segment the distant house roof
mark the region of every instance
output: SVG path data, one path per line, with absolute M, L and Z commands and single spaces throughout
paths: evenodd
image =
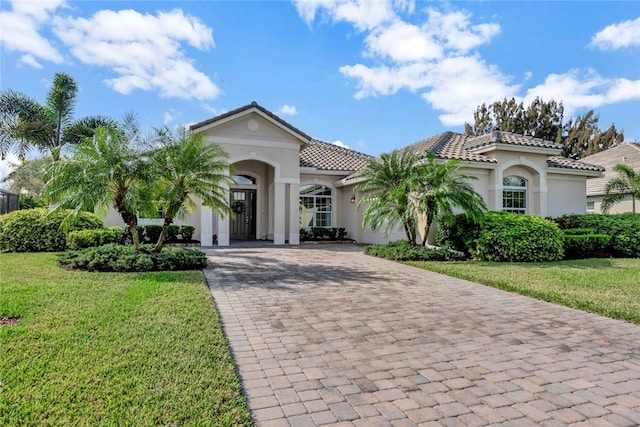
M 300 167 L 308 167 L 315 168 L 319 170 L 344 171 L 355 171 L 360 169 L 366 165 L 369 160 L 373 158 L 372 156 L 333 144 L 317 140 L 312 140 L 300 153 Z
M 313 139 L 308 135 L 271 112 L 254 101 L 254 102 L 227 112 L 206 120 L 194 124 L 189 127 L 190 130 L 198 130 L 198 129 L 214 123 L 219 122 L 225 119 L 252 109 L 258 110 L 267 116 L 291 131 L 299 135 L 308 141 Z
M 620 163 L 629 165 L 636 171 L 640 172 L 640 143 L 634 142 L 619 145 L 609 149 L 583 158 L 581 161 L 601 165 L 605 172 L 603 177 L 599 178 L 592 178 L 587 180 L 587 196 L 606 194 L 606 186 L 607 182 L 618 175 L 613 169 L 616 164 Z

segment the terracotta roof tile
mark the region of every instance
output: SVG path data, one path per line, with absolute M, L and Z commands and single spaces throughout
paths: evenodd
M 373 156 L 362 153 L 333 144 L 317 140 L 312 140 L 300 153 L 300 167 L 310 167 L 322 170 L 349 171 L 356 171 L 364 167 Z
M 547 158 L 547 164 L 549 167 L 562 168 L 590 171 L 604 171 L 604 168 L 601 166 L 583 162 L 560 156 L 551 156 Z
M 449 131 L 417 142 L 402 149 L 403 150 L 410 150 L 416 152 L 424 152 L 429 151 L 433 153 L 436 157 L 446 159 L 455 159 L 469 161 L 476 161 L 481 162 L 496 163 L 496 160 L 486 156 L 470 152 L 466 148 L 466 142 L 469 137 L 465 135 Z
M 466 144 L 466 149 L 471 150 L 497 143 L 535 147 L 558 149 L 562 149 L 562 146 L 553 142 L 531 136 L 522 135 L 509 132 L 495 131 L 475 137 L 468 137 Z

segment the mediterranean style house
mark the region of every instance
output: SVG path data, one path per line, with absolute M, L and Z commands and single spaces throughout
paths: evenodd
M 591 178 L 587 180 L 587 204 L 586 208 L 587 212 L 601 213 L 601 209 L 602 201 L 606 193 L 606 185 L 610 180 L 619 175 L 612 168 L 618 164 L 624 164 L 629 166 L 640 174 L 640 143 L 634 143 L 626 143 L 592 155 L 584 158 L 580 161 L 601 165 L 605 168 L 604 175 L 600 177 Z M 615 205 L 610 209 L 610 213 L 621 213 L 633 211 L 633 200 L 630 194 L 623 201 Z M 636 200 L 636 210 L 640 210 L 640 200 Z
M 211 246 L 217 238 L 217 245 L 226 246 L 237 240 L 270 240 L 276 245 L 299 245 L 299 228 L 312 226 L 345 227 L 348 237 L 360 243 L 375 243 L 405 238 L 400 229 L 386 237 L 382 231 L 373 231 L 362 226 L 363 209 L 357 207 L 362 195 L 353 189 L 361 180 L 357 174 L 373 157 L 359 152 L 314 139 L 255 102 L 191 126 L 191 130 L 204 133 L 206 142 L 219 145 L 229 154 L 234 184 L 229 187 L 230 205 L 236 214 L 234 218 L 218 216 L 202 204 L 184 223 L 196 227 L 194 236 L 204 246 Z M 421 152 L 432 151 L 440 159 L 459 159 L 463 165 L 463 172 L 478 179 L 469 182 L 484 199 L 490 210 L 504 210 L 543 217 L 585 212 L 587 179 L 601 176 L 604 168 L 558 156 L 562 149 L 552 142 L 505 132 L 496 131 L 477 137 L 472 137 L 453 132 L 445 132 L 402 148 Z M 105 225 L 122 225 L 121 219 L 111 210 L 105 219 Z

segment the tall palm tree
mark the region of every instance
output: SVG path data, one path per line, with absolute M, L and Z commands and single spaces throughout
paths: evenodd
M 424 215 L 425 225 L 422 246 L 426 245 L 430 229 L 436 219 L 440 219 L 450 222 L 454 217 L 453 208 L 461 209 L 472 219 L 477 220 L 487 208 L 485 203 L 481 196 L 475 192 L 472 186 L 465 181 L 478 178 L 460 173 L 460 163 L 454 159 L 443 161 L 437 161 L 433 153 L 428 153 L 424 164 L 419 171 L 418 183 L 415 189 L 419 213 Z
M 145 204 L 149 199 L 147 190 L 151 180 L 149 161 L 131 146 L 130 136 L 134 132 L 112 127 L 99 127 L 92 138 L 87 138 L 78 145 L 73 155 L 69 158 L 64 158 L 51 164 L 47 173 L 50 178 L 45 187 L 45 194 L 56 207 L 55 209 L 72 208 L 74 212 L 62 223 L 67 226 L 83 210 L 95 211 L 99 214 L 105 214 L 110 205 L 115 208 L 130 231 L 135 247 L 139 249 L 139 237 L 137 229 L 137 213 L 145 208 Z
M 632 212 L 636 214 L 636 199 L 640 199 L 640 173 L 635 171 L 632 167 L 624 164 L 618 164 L 612 169 L 618 173 L 617 177 L 611 179 L 606 185 L 606 194 L 603 200 L 601 209 L 603 213 L 608 213 L 612 206 L 624 200 L 627 195 L 631 195 L 632 201 Z
M 154 192 L 156 201 L 162 209 L 164 221 L 162 231 L 153 250 L 160 251 L 168 234 L 168 229 L 175 219 L 182 219 L 186 217 L 197 208 L 195 197 L 201 199 L 203 205 L 212 209 L 214 213 L 225 215 L 232 215 L 228 200 L 227 185 L 233 182 L 229 175 L 230 167 L 227 154 L 219 145 L 205 144 L 202 133 L 192 133 L 183 128 L 174 135 L 166 130 L 160 132 L 160 147 L 150 154 L 153 162 Z
M 415 201 L 412 196 L 418 183 L 419 170 L 421 166 L 421 158 L 413 152 L 407 150 L 400 152 L 396 150 L 388 154 L 381 155 L 379 159 L 372 159 L 365 167 L 359 176 L 366 181 L 356 186 L 355 190 L 365 193 L 358 206 L 366 206 L 363 217 L 363 224 L 374 230 L 379 229 L 384 226 L 384 231 L 387 237 L 394 227 L 401 225 L 410 244 L 415 245 L 418 213 Z
M 61 156 L 61 150 L 67 144 L 77 144 L 85 138 L 92 136 L 95 129 L 99 126 L 111 126 L 115 124 L 114 120 L 100 116 L 91 116 L 74 121 L 73 117 L 78 89 L 76 82 L 72 77 L 64 73 L 55 73 L 52 87 L 43 106 L 29 96 L 15 90 L 4 90 L 0 92 L 0 155 L 3 159 L 11 149 L 15 148 L 19 157 L 24 157 L 31 147 L 50 153 L 54 161 L 58 161 Z

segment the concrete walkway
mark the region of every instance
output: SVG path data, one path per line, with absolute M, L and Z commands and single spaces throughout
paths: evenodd
M 635 426 L 640 425 L 640 327 L 364 255 L 359 247 L 347 245 L 320 245 L 299 247 L 233 248 L 206 249 L 212 266 L 206 269 L 206 276 L 223 322 L 256 426 L 311 426 L 315 425 L 364 426 L 498 425 L 511 426 Z

